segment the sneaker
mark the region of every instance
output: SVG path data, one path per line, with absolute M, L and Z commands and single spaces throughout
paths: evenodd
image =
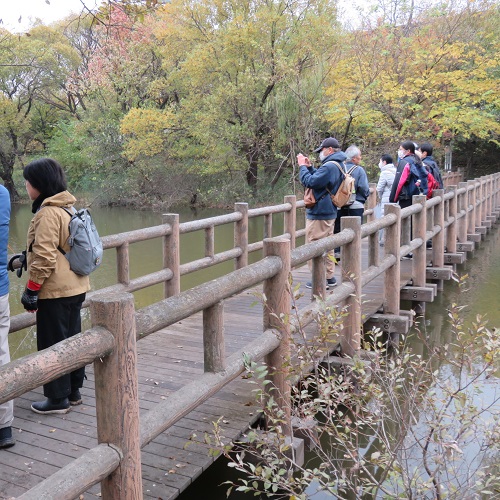
M 326 288 L 328 291 L 329 287 L 333 287 L 337 285 L 337 282 L 335 278 L 333 277 L 329 279 L 327 279 Z
M 341 256 L 340 252 L 335 252 L 334 256 L 337 261 L 340 261 L 341 257 Z
M 326 290 L 329 290 L 329 287 L 333 287 L 337 285 L 337 282 L 335 278 L 331 278 L 326 280 Z M 312 289 L 312 282 L 310 281 L 305 284 L 305 288 Z
M 48 398 L 44 401 L 38 402 L 34 402 L 31 406 L 32 411 L 36 413 L 43 414 L 66 414 L 70 409 L 70 403 L 67 397 L 65 398 Z
M 401 257 L 401 259 L 411 259 L 413 258 L 413 254 L 411 253 L 409 253 Z
M 72 391 L 68 398 L 71 406 L 74 406 L 82 404 L 82 398 L 79 389 L 75 389 L 77 390 Z
M 12 428 L 10 427 L 5 427 L 0 429 L 0 449 L 3 449 L 11 447 L 15 445 L 15 441 L 12 436 Z

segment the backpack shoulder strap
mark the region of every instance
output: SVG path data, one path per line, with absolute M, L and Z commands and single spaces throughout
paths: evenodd
M 59 207 L 62 209 L 72 218 L 75 213 L 77 212 L 75 208 L 72 205 L 71 210 L 65 207 L 61 207 L 63 206 Z M 62 248 L 59 245 L 57 248 L 61 254 L 66 255 L 66 251 Z
M 60 208 L 62 209 L 72 217 L 75 213 L 76 214 L 77 211 L 72 205 L 71 209 L 66 208 L 61 206 Z
M 343 175 L 344 177 L 346 176 L 346 172 L 339 163 L 333 160 L 330 161 L 326 163 L 331 163 L 335 164 Z
M 355 165 L 349 169 L 347 173 L 349 174 L 353 174 L 352 173 L 356 168 L 358 168 L 358 165 Z

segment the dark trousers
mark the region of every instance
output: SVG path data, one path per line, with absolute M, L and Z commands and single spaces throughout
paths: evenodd
M 335 235 L 341 231 L 341 218 L 344 216 L 357 216 L 363 218 L 364 208 L 353 209 L 349 207 L 344 207 L 337 210 L 337 216 L 335 220 L 334 233 Z M 336 253 L 340 252 L 340 248 L 335 248 Z
M 38 299 L 38 309 L 36 314 L 37 326 L 37 347 L 39 351 L 52 346 L 61 341 L 69 338 L 81 332 L 81 320 L 80 313 L 83 302 L 85 298 L 85 293 L 76 296 L 51 299 Z M 85 366 L 44 385 L 44 396 L 51 399 L 67 397 L 73 391 L 82 387 L 85 374 Z

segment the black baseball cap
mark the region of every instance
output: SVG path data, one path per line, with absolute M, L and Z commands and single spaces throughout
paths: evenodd
M 314 150 L 315 153 L 319 153 L 323 148 L 333 147 L 331 148 L 339 148 L 340 146 L 337 140 L 338 139 L 336 139 L 332 137 L 327 137 L 329 138 L 324 139 L 321 144 L 318 148 Z

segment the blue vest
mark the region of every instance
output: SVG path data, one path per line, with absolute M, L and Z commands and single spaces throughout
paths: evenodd
M 8 251 L 9 229 L 10 215 L 11 211 L 10 196 L 8 190 L 2 185 L 0 185 L 0 296 L 6 295 L 9 291 L 9 280 L 7 267 L 8 261 Z

